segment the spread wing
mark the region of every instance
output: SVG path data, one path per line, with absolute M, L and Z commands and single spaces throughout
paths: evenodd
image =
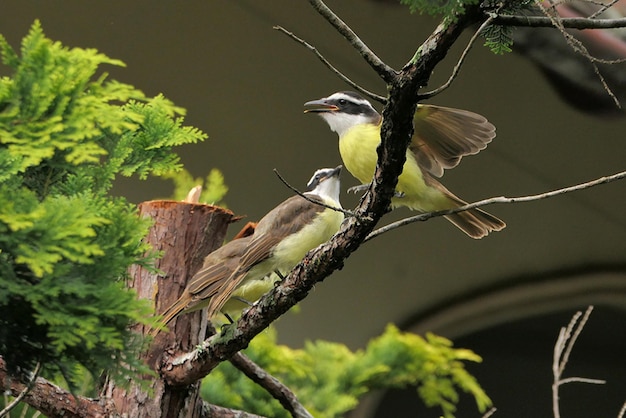
M 469 111 L 430 105 L 419 105 L 414 117 L 414 123 L 415 133 L 409 148 L 413 152 L 420 167 L 425 171 L 436 177 L 441 177 L 445 169 L 453 168 L 458 164 L 463 156 L 476 154 L 487 146 L 496 135 L 494 126 L 485 117 Z

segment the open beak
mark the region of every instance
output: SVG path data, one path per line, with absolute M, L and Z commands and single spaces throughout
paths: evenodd
M 332 112 L 340 109 L 336 106 L 327 102 L 327 99 L 323 99 L 315 100 L 304 103 L 305 110 L 304 108 L 304 113 L 315 113 Z

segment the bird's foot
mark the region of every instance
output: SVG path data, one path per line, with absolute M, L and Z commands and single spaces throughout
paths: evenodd
M 368 184 L 363 184 L 356 186 L 351 187 L 346 191 L 349 193 L 360 193 L 364 192 L 370 187 L 371 183 L 366 183 Z M 405 192 L 395 191 L 393 197 L 396 198 L 401 198 L 405 197 Z
M 371 183 L 366 183 L 368 184 L 363 184 L 356 186 L 351 187 L 346 191 L 349 193 L 360 193 L 364 192 L 370 187 Z

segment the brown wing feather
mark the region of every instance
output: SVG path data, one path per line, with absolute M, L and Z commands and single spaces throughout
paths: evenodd
M 230 242 L 219 248 L 211 253 L 204 259 L 203 266 L 192 278 L 178 300 L 169 307 L 162 313 L 163 317 L 163 323 L 167 324 L 175 317 L 182 312 L 188 312 L 203 308 L 208 303 L 210 298 L 216 294 L 218 290 L 237 268 L 241 256 L 252 239 L 252 235 L 244 238 L 237 239 Z M 160 330 L 155 330 L 151 335 L 155 335 Z
M 419 105 L 414 118 L 415 133 L 410 148 L 414 154 L 420 167 L 427 172 L 437 177 L 441 177 L 445 169 L 453 168 L 458 164 L 463 156 L 475 154 L 484 149 L 495 136 L 495 127 L 487 119 L 480 115 L 469 111 L 430 105 Z
M 286 237 L 296 232 L 304 226 L 311 222 L 316 215 L 321 211 L 325 209 L 323 206 L 310 202 L 300 196 L 292 196 L 283 202 L 271 211 L 260 220 L 256 228 L 253 238 L 241 259 L 240 264 L 245 271 L 268 258 L 271 254 L 272 249 L 281 241 Z M 306 193 L 307 197 L 315 201 L 323 202 L 318 196 Z M 294 222 L 295 218 L 299 221 Z
M 208 317 L 210 318 L 219 312 L 235 290 L 245 279 L 251 268 L 269 258 L 275 246 L 285 238 L 301 229 L 305 225 L 311 222 L 314 217 L 321 211 L 325 209 L 324 207 L 308 201 L 300 196 L 293 196 L 283 202 L 263 217 L 257 225 L 252 240 L 240 260 L 238 269 L 230 276 L 228 280 L 224 281 L 208 305 Z M 306 194 L 310 199 L 321 202 L 321 198 L 311 194 Z M 299 220 L 294 222 L 295 218 Z

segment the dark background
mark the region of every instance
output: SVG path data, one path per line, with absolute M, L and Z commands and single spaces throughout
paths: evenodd
M 289 314 L 277 322 L 281 342 L 298 347 L 307 339 L 321 338 L 345 343 L 353 349 L 362 347 L 390 321 L 417 332 L 433 331 L 483 355 L 484 363 L 471 368 L 499 408 L 495 417 L 550 417 L 551 351 L 559 330 L 575 311 L 594 303 L 597 307 L 572 356 L 567 374 L 608 380 L 604 387 L 574 383 L 562 389 L 563 417 L 616 416 L 626 397 L 626 365 L 622 356 L 626 351 L 626 217 L 623 181 L 579 192 L 533 203 L 491 206 L 488 210 L 507 222 L 507 229 L 479 241 L 471 240 L 441 218 L 392 231 L 364 245 L 346 261 L 345 268 L 318 285 L 297 314 Z M 46 35 L 71 47 L 94 48 L 127 64 L 127 68 L 106 68 L 114 79 L 135 85 L 149 95 L 163 94 L 187 110 L 186 123 L 208 132 L 209 141 L 180 148 L 181 159 L 194 176 L 205 176 L 213 166 L 222 170 L 230 190 L 225 201 L 235 213 L 256 220 L 292 193 L 271 172 L 275 167 L 291 183 L 303 187 L 315 169 L 340 164 L 336 137 L 318 117 L 302 114 L 302 103 L 348 88 L 305 49 L 271 28 L 278 23 L 314 45 L 343 72 L 368 89 L 384 94 L 384 86 L 351 48 L 306 2 L 202 1 L 172 2 L 110 0 L 106 2 L 3 0 L 0 16 L 0 31 L 16 49 L 36 17 L 41 20 Z M 446 174 L 442 183 L 469 202 L 498 195 L 514 196 L 538 193 L 607 175 L 625 169 L 624 120 L 590 117 L 563 104 L 535 67 L 518 54 L 495 56 L 477 43 L 453 86 L 432 102 L 485 114 L 498 127 L 498 136 L 487 149 Z M 409 13 L 404 6 L 360 0 L 328 1 L 330 5 L 385 62 L 400 68 L 435 27 L 438 21 Z M 416 416 L 421 409 L 413 391 L 371 396 L 354 416 L 370 417 L 380 400 L 379 416 Z M 136 202 L 170 196 L 173 185 L 161 180 L 119 180 L 113 192 Z M 435 72 L 430 88 L 445 80 L 471 34 L 467 33 Z M 459 416 L 479 416 L 468 400 L 462 404 Z M 384 223 L 412 214 L 404 209 L 385 217 Z M 344 207 L 353 207 L 358 199 L 353 195 L 342 195 Z M 346 172 L 342 177 L 344 188 L 357 184 Z M 438 416 L 434 409 L 418 416 Z

